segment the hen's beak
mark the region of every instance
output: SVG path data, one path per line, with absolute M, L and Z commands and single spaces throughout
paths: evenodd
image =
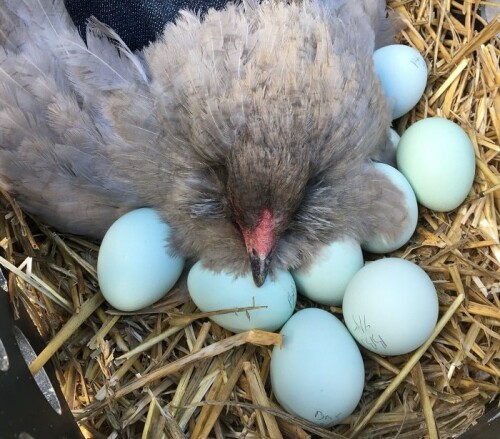
M 256 286 L 261 287 L 264 283 L 268 273 L 271 260 L 271 253 L 264 256 L 259 256 L 253 249 L 249 254 L 250 261 L 253 279 Z

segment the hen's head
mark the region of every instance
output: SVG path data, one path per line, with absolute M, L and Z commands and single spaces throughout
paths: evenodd
M 229 202 L 232 218 L 240 233 L 247 252 L 254 281 L 257 286 L 261 286 L 264 282 L 269 270 L 273 256 L 277 252 L 280 239 L 288 230 L 303 200 L 309 177 L 309 153 L 305 145 L 292 147 L 286 143 L 286 138 L 275 139 L 273 144 L 260 143 L 258 147 L 252 142 L 245 141 L 244 137 L 232 150 L 227 161 L 227 172 L 226 195 Z

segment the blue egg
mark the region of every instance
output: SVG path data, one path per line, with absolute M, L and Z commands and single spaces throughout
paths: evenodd
M 234 332 L 241 332 L 253 329 L 259 329 L 273 331 L 280 328 L 293 313 L 297 297 L 295 284 L 292 277 L 288 271 L 278 270 L 273 277 L 268 276 L 262 287 L 256 287 L 250 273 L 243 276 L 236 277 L 232 274 L 224 272 L 217 273 L 205 268 L 201 262 L 197 262 L 191 269 L 188 276 L 188 289 L 192 299 L 199 309 L 206 312 L 232 309 L 237 308 L 262 307 L 245 311 L 214 315 L 209 318 L 224 328 Z
M 433 332 L 438 318 L 439 304 L 437 293 L 432 281 L 422 268 L 407 260 L 396 258 L 384 258 L 367 264 L 353 277 L 346 290 L 342 306 L 345 324 L 355 339 L 365 348 L 382 355 L 400 355 L 410 352 L 423 344 Z
M 474 147 L 466 132 L 457 124 L 444 118 L 434 117 L 420 120 L 408 128 L 401 138 L 397 152 L 397 162 L 398 168 L 411 184 L 419 203 L 430 209 L 441 212 L 448 212 L 460 206 L 467 197 L 473 185 L 475 174 L 475 156 Z
M 341 240 L 334 241 L 320 250 L 311 265 L 307 267 L 292 271 L 292 275 L 301 294 L 320 304 L 329 305 L 341 305 L 345 290 L 350 280 L 359 269 L 361 269 L 364 263 L 362 251 L 359 243 L 347 237 Z
M 382 163 L 374 163 L 373 165 L 380 173 L 385 175 L 402 193 L 402 200 L 406 213 L 406 227 L 397 235 L 395 235 L 390 238 L 382 236 L 376 234 L 368 238 L 361 246 L 364 250 L 374 253 L 388 253 L 400 248 L 409 241 L 416 228 L 418 220 L 418 208 L 416 196 L 410 184 L 402 173 L 389 165 Z
M 168 241 L 171 231 L 170 226 L 163 221 L 154 209 L 144 208 L 129 212 L 114 222 L 107 232 L 102 242 L 98 257 L 97 272 L 99 284 L 102 294 L 109 303 L 116 308 L 123 311 L 135 311 L 150 305 L 165 295 L 173 286 L 179 278 L 184 266 L 184 259 L 170 254 L 168 247 Z
M 425 61 L 419 52 L 413 48 L 408 46 L 397 44 L 385 46 L 375 51 L 373 56 L 374 64 L 374 69 L 380 80 L 381 84 L 389 103 L 392 107 L 393 111 L 392 118 L 395 119 L 400 117 L 409 111 L 418 103 L 424 92 L 427 80 L 427 67 Z
M 320 309 L 308 308 L 297 312 L 286 322 L 281 331 L 283 338 L 283 347 L 274 347 L 271 358 L 270 373 L 272 390 L 281 406 L 290 413 L 322 426 L 328 427 L 337 423 L 352 413 L 361 398 L 364 385 L 364 366 L 361 354 L 354 340 L 342 322 L 329 312 Z

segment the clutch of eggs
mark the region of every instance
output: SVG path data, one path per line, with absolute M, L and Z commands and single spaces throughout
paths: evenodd
M 99 250 L 97 269 L 98 282 L 103 295 L 108 302 L 117 309 L 124 311 L 135 311 L 150 305 L 165 295 L 173 286 L 179 278 L 184 266 L 184 259 L 170 254 L 168 247 L 168 241 L 171 231 L 169 225 L 163 221 L 155 210 L 147 208 L 133 210 L 119 218 L 108 230 L 104 237 Z

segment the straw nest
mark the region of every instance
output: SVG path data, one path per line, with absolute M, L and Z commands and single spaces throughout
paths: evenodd
M 425 95 L 413 111 L 399 120 L 396 127 L 400 133 L 417 120 L 431 116 L 443 116 L 459 124 L 468 134 L 475 148 L 477 170 L 473 189 L 461 207 L 446 215 L 421 208 L 418 228 L 409 244 L 393 255 L 418 263 L 432 278 L 437 288 L 440 304 L 440 322 L 428 343 L 412 354 L 384 358 L 363 350 L 366 369 L 366 388 L 355 414 L 330 430 L 321 429 L 285 414 L 274 402 L 269 381 L 270 352 L 281 336 L 257 331 L 234 335 L 211 323 L 190 302 L 182 282 L 160 302 L 139 314 L 117 314 L 104 302 L 96 281 L 97 244 L 72 236 L 63 236 L 25 216 L 5 192 L 0 198 L 0 241 L 3 255 L 1 262 L 8 275 L 10 295 L 14 307 L 22 301 L 49 344 L 30 367 L 35 372 L 48 361 L 54 361 L 63 392 L 86 437 L 105 438 L 277 438 L 338 437 L 391 438 L 454 438 L 482 415 L 486 404 L 494 400 L 500 389 L 500 248 L 499 239 L 500 209 L 500 125 L 499 16 L 487 25 L 479 15 L 480 1 L 405 0 L 388 2 L 390 7 L 405 16 L 408 26 L 399 36 L 401 43 L 412 45 L 425 56 L 430 71 Z M 315 305 L 299 299 L 299 308 Z M 330 309 L 339 316 L 341 309 Z

